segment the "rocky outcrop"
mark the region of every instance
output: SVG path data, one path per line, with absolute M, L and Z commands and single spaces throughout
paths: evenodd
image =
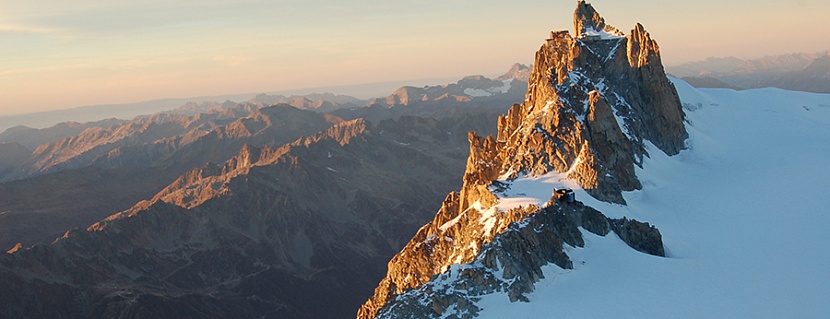
M 612 109 L 597 91 L 590 91 L 589 96 L 588 113 L 586 119 L 586 125 L 590 133 L 590 139 L 593 143 L 591 146 L 596 150 L 595 154 L 598 160 L 610 169 L 613 176 L 617 177 L 621 188 L 627 190 L 639 188 L 640 186 L 634 171 L 633 158 L 628 154 L 632 154 L 629 143 L 618 124 Z
M 634 170 L 648 154 L 645 145 L 648 140 L 669 155 L 677 154 L 683 147 L 687 134 L 683 125 L 684 115 L 676 91 L 663 72 L 657 45 L 639 23 L 627 37 L 611 26 L 588 4 L 580 0 L 575 13 L 576 38 L 565 32 L 553 32 L 536 54 L 524 102 L 513 106 L 498 120 L 498 135 L 485 137 L 470 132 L 470 151 L 461 191 L 448 196 L 433 220 L 421 228 L 413 239 L 389 263 L 387 275 L 380 283 L 374 294 L 358 312 L 357 318 L 429 318 L 443 316 L 464 318 L 475 315 L 475 296 L 505 290 L 511 300 L 522 300 L 542 274 L 539 267 L 551 262 L 563 268 L 573 267 L 562 245 L 581 247 L 583 242 L 579 227 L 603 236 L 613 230 L 632 248 L 659 256 L 664 255 L 660 233 L 650 225 L 626 219 L 613 221 L 595 210 L 580 203 L 563 203 L 553 199 L 543 206 L 525 205 L 503 209 L 498 206 L 515 179 L 552 173 L 563 174 L 579 183 L 589 194 L 605 202 L 624 203 L 622 192 L 642 188 Z
M 549 263 L 553 263 L 563 268 L 569 269 L 573 267 L 572 261 L 564 252 L 563 248 L 566 244 L 576 247 L 585 246 L 578 227 L 583 223 L 583 219 L 589 220 L 600 213 L 579 203 L 564 205 L 555 205 L 544 208 L 537 213 L 523 216 L 521 223 L 512 222 L 501 230 L 491 241 L 482 244 L 480 252 L 464 263 L 445 267 L 440 274 L 415 289 L 405 290 L 394 296 L 394 300 L 380 308 L 375 314 L 374 318 L 433 318 L 443 315 L 454 315 L 459 318 L 474 316 L 479 310 L 472 301 L 483 295 L 501 291 L 507 292 L 511 301 L 526 300 L 524 294 L 532 291 L 534 283 L 544 277 L 540 268 Z M 600 229 L 600 236 L 608 233 L 607 221 L 602 217 L 605 227 Z
M 642 124 L 643 138 L 649 140 L 668 155 L 674 155 L 684 148 L 684 142 L 688 136 L 684 126 L 683 120 L 685 116 L 676 90 L 667 78 L 661 60 L 658 46 L 639 22 L 627 37 L 629 62 L 634 71 L 632 80 L 638 85 L 639 96 L 635 95 L 629 101 L 634 109 L 638 111 Z
M 650 254 L 660 256 L 666 256 L 662 242 L 662 237 L 658 229 L 650 224 L 628 219 L 624 217 L 623 219 L 612 219 L 610 225 L 612 230 L 627 244 L 631 247 L 639 251 Z
M 610 25 L 606 25 L 604 18 L 589 4 L 584 1 L 578 1 L 577 4 L 574 15 L 574 28 L 576 37 L 580 37 L 589 33 L 601 31 L 609 33 L 622 35 L 620 31 Z
M 384 281 L 375 293 L 386 294 L 388 302 L 382 304 L 366 303 L 357 318 L 473 318 L 480 310 L 475 303 L 481 296 L 500 292 L 506 294 L 511 301 L 528 301 L 526 294 L 534 291 L 534 284 L 544 277 L 541 267 L 550 264 L 554 264 L 564 269 L 573 269 L 573 262 L 565 252 L 564 246 L 581 247 L 585 245 L 579 227 L 602 237 L 614 232 L 634 249 L 657 256 L 665 256 L 659 231 L 648 224 L 626 219 L 609 219 L 600 212 L 579 202 L 570 203 L 553 202 L 540 210 L 533 208 L 523 211 L 513 211 L 509 214 L 514 221 L 500 227 L 497 233 L 490 241 L 480 241 L 481 249 L 473 256 L 457 258 L 469 261 L 461 263 L 441 264 L 441 270 L 425 280 L 404 268 L 394 268 L 394 274 L 400 278 L 411 279 L 417 278 L 424 282 L 417 285 L 398 286 Z M 421 270 L 431 260 L 451 260 L 455 255 L 444 255 L 448 250 L 440 247 L 471 245 L 476 243 L 465 239 L 464 226 L 454 226 L 455 232 L 436 232 L 424 237 L 417 237 L 420 249 L 428 250 L 420 262 L 407 265 Z M 448 221 L 436 218 L 430 225 L 445 225 Z M 452 207 L 447 201 L 452 201 L 455 195 L 450 195 L 441 210 Z M 390 267 L 401 265 L 394 260 L 390 262 Z M 459 255 L 464 249 L 459 247 L 454 250 Z M 393 284 L 397 278 L 387 277 Z M 419 233 L 429 233 L 424 227 Z
M 641 184 L 634 173 L 634 165 L 638 165 L 646 154 L 644 143 L 648 140 L 669 155 L 677 154 L 683 147 L 687 134 L 683 123 L 684 115 L 676 91 L 665 75 L 660 59 L 659 48 L 639 23 L 629 35 L 603 38 L 591 38 L 578 31 L 575 39 L 566 32 L 554 32 L 537 53 L 525 103 L 515 106 L 500 120 L 498 141 L 505 141 L 507 145 L 502 155 L 503 171 L 523 172 L 538 174 L 550 171 L 567 172 L 594 196 L 602 200 L 622 203 L 621 191 L 639 189 Z M 578 28 L 598 28 L 611 29 L 589 4 L 579 1 L 575 14 Z

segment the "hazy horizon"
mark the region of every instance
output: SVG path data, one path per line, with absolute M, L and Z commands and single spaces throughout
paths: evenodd
M 529 63 L 550 29 L 573 29 L 572 17 L 575 1 L 439 1 L 423 0 L 392 3 L 364 0 L 348 3 L 339 2 L 186 0 L 176 2 L 144 0 L 123 4 L 100 0 L 83 0 L 70 3 L 18 2 L 0 3 L 0 116 L 97 105 L 130 103 L 163 99 L 279 91 L 432 78 L 451 78 L 474 74 L 497 74 L 505 71 L 514 63 Z M 689 3 L 639 1 L 632 3 L 590 1 L 609 23 L 626 32 L 640 21 L 659 43 L 665 66 L 717 57 L 756 58 L 769 55 L 828 50 L 821 40 L 830 37 L 830 29 L 823 27 L 823 15 L 830 11 L 830 2 L 803 0 L 791 4 L 768 1 L 745 2 L 708 0 Z

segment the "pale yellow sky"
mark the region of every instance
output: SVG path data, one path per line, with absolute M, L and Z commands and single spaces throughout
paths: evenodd
M 119 1 L 81 0 L 68 3 L 36 0 L 0 3 L 0 116 L 89 105 L 135 102 L 161 98 L 266 92 L 312 87 L 483 74 L 499 74 L 516 62 L 528 63 L 550 29 L 572 29 L 572 13 L 576 1 L 486 1 L 407 0 L 394 2 L 374 0 L 342 1 L 190 0 L 173 1 L 139 0 L 125 4 Z M 774 54 L 830 50 L 830 29 L 823 24 L 830 10 L 828 1 L 688 1 L 681 3 L 651 0 L 625 2 L 595 1 L 591 2 L 609 23 L 626 32 L 640 21 L 661 46 L 664 62 L 668 65 L 716 56 L 758 57 Z

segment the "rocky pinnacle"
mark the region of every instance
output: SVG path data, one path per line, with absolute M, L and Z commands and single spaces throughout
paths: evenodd
M 433 221 L 422 227 L 406 247 L 390 261 L 388 273 L 371 297 L 358 312 L 358 318 L 374 318 L 390 301 L 407 292 L 423 286 L 454 264 L 465 264 L 474 261 L 483 248 L 514 224 L 546 210 L 532 205 L 494 214 L 488 227 L 479 222 L 499 202 L 492 190 L 501 181 L 553 172 L 563 173 L 577 182 L 592 196 L 603 201 L 624 204 L 622 192 L 642 188 L 634 170 L 650 152 L 662 152 L 673 156 L 681 151 L 688 136 L 684 124 L 684 114 L 676 91 L 665 75 L 657 44 L 639 23 L 627 36 L 607 23 L 590 4 L 579 1 L 574 15 L 575 37 L 566 31 L 554 31 L 543 43 L 536 55 L 528 82 L 528 91 L 524 102 L 513 106 L 498 122 L 498 135 L 485 137 L 470 132 L 470 153 L 461 191 L 448 196 Z M 654 247 L 657 255 L 662 248 L 658 233 L 656 244 L 628 243 L 633 247 Z M 626 230 L 627 221 L 612 223 L 618 233 Z

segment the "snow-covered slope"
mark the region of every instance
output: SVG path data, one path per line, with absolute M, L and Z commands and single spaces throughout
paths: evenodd
M 680 80 L 673 80 L 687 112 L 688 149 L 670 158 L 649 144 L 651 156 L 636 173 L 643 185 L 643 190 L 623 193 L 628 206 L 615 205 L 594 200 L 574 183 L 551 176 L 531 180 L 517 179 L 512 190 L 529 202 L 545 202 L 553 185 L 563 183 L 575 188 L 577 199 L 613 218 L 626 217 L 649 221 L 660 229 L 668 258 L 655 257 L 630 249 L 615 235 L 601 237 L 583 230 L 585 248 L 568 248 L 567 253 L 574 262 L 574 269 L 566 271 L 551 263 L 543 268 L 546 278 L 536 284 L 529 303 L 513 302 L 504 294 L 487 295 L 478 304 L 481 318 L 822 318 L 830 316 L 830 278 L 827 274 L 830 267 L 830 101 L 830 95 L 767 89 L 736 91 L 724 89 L 695 89 Z M 533 190 L 549 182 L 540 198 L 534 200 Z

